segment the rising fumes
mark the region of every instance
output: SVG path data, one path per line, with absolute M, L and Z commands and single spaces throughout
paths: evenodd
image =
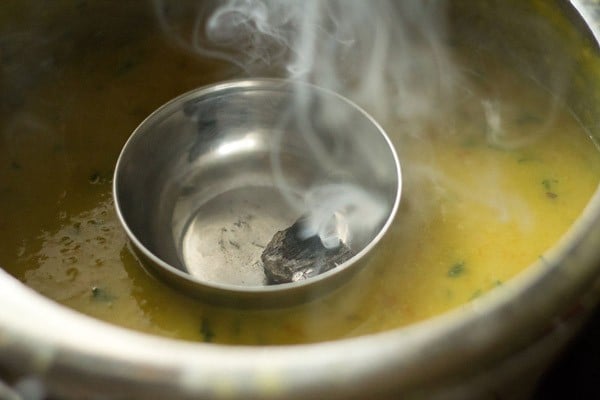
M 249 76 L 275 75 L 306 82 L 340 93 L 363 107 L 383 124 L 400 123 L 408 133 L 417 132 L 424 121 L 431 119 L 431 110 L 442 111 L 451 95 L 457 75 L 443 41 L 445 34 L 445 2 L 437 0 L 380 1 L 368 2 L 357 0 L 344 1 L 234 0 L 219 2 L 211 6 L 198 4 L 187 34 L 171 25 L 166 5 L 160 0 L 155 0 L 155 6 L 163 30 L 180 45 L 204 57 L 208 56 L 222 59 L 238 66 Z M 380 226 L 387 206 L 376 193 L 371 193 L 358 181 L 332 185 L 325 181 L 323 186 L 317 186 L 303 200 L 287 196 L 300 212 L 308 215 L 303 233 L 307 236 L 318 234 L 325 246 L 334 246 L 342 239 L 352 242 L 352 235 L 364 230 L 370 231 Z M 377 156 L 357 132 L 351 136 L 363 156 L 353 160 L 345 159 L 343 149 L 347 143 L 333 146 L 322 142 L 308 121 L 302 135 L 313 153 L 312 159 L 333 171 L 339 163 L 363 172 L 367 179 L 391 179 L 381 175 Z M 296 93 L 294 113 L 300 122 L 314 119 L 315 104 L 300 84 Z M 332 104 L 319 104 L 317 111 L 322 121 L 334 129 L 346 117 Z M 278 148 L 272 154 L 273 174 L 284 193 L 291 191 L 278 167 Z

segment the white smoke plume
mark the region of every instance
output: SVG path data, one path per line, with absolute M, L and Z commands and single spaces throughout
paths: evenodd
M 155 7 L 162 29 L 178 44 L 202 56 L 219 58 L 237 65 L 249 76 L 274 75 L 311 83 L 344 95 L 364 108 L 382 124 L 399 122 L 409 134 L 436 113 L 442 114 L 451 97 L 458 76 L 443 41 L 446 31 L 444 0 L 377 0 L 373 1 L 355 0 L 228 0 L 215 3 L 194 2 L 194 19 L 187 31 L 175 25 L 169 17 L 177 3 L 155 0 Z M 304 206 L 312 217 L 307 219 L 306 235 L 318 234 L 326 246 L 335 246 L 344 235 L 332 228 L 342 212 L 346 220 L 342 225 L 352 231 L 356 229 L 373 229 L 380 225 L 388 206 L 376 196 L 355 185 L 335 185 L 336 195 L 332 195 L 332 187 L 319 187 L 307 195 Z M 309 129 L 305 133 L 317 160 L 321 160 L 324 165 L 332 161 L 315 135 Z M 369 154 L 368 143 L 357 143 L 364 148 L 364 158 L 355 161 L 356 167 L 377 172 L 377 154 Z M 310 100 L 301 90 L 297 93 L 298 113 L 308 112 Z M 344 118 L 333 109 L 325 113 L 334 127 L 337 118 Z
M 223 59 L 239 66 L 249 75 L 253 76 L 276 72 L 293 79 L 307 81 L 342 94 L 358 103 L 379 119 L 392 116 L 401 118 L 430 117 L 431 111 L 441 107 L 449 97 L 456 79 L 456 71 L 444 41 L 446 34 L 446 6 L 444 0 L 378 0 L 372 1 L 350 0 L 231 0 L 218 2 L 213 8 L 200 1 L 192 28 L 186 34 L 175 28 L 163 10 L 174 5 L 163 0 L 155 0 L 157 14 L 164 30 L 181 45 L 201 55 Z

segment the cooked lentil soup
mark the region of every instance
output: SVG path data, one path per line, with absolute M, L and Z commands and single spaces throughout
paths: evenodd
M 367 334 L 411 324 L 468 303 L 493 290 L 502 290 L 503 284 L 544 255 L 576 220 L 597 186 L 600 175 L 600 156 L 594 144 L 565 106 L 531 82 L 512 73 L 499 62 L 479 61 L 464 71 L 470 80 L 451 118 L 436 119 L 417 135 L 406 135 L 402 124 L 386 126 L 403 163 L 404 185 L 402 205 L 397 220 L 368 266 L 348 283 L 330 295 L 301 306 L 275 310 L 238 310 L 212 306 L 180 294 L 148 274 L 133 253 L 115 215 L 111 193 L 113 168 L 122 145 L 140 121 L 162 103 L 190 89 L 234 75 L 236 71 L 220 63 L 202 60 L 171 46 L 159 36 L 132 35 L 128 39 L 87 50 L 60 67 L 51 78 L 28 88 L 23 97 L 1 108 L 0 185 L 0 265 L 24 283 L 52 300 L 91 316 L 132 329 L 184 340 L 257 345 L 315 342 Z M 502 114 L 502 133 L 490 121 L 489 112 Z

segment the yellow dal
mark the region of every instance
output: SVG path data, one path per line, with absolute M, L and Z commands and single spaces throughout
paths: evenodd
M 0 264 L 17 278 L 49 298 L 88 315 L 129 328 L 180 339 L 242 344 L 270 344 L 315 342 L 372 333 L 413 323 L 466 303 L 498 287 L 543 255 L 575 221 L 598 184 L 600 160 L 596 147 L 571 115 L 540 89 L 491 64 L 481 64 L 469 92 L 464 94 L 455 117 L 425 129 L 417 136 L 407 135 L 402 124 L 387 128 L 402 158 L 405 185 L 401 210 L 394 225 L 368 267 L 340 290 L 325 298 L 303 306 L 283 310 L 243 311 L 214 307 L 180 295 L 148 274 L 134 257 L 114 213 L 111 197 L 112 169 L 122 145 L 136 125 L 156 107 L 176 95 L 222 77 L 222 65 L 201 62 L 156 40 L 126 43 L 117 49 L 91 51 L 55 75 L 52 81 L 30 93 L 16 111 L 2 115 L 0 157 Z M 481 99 L 492 99 L 503 111 L 504 127 L 512 138 L 531 137 L 527 145 L 511 148 L 491 143 L 481 108 Z

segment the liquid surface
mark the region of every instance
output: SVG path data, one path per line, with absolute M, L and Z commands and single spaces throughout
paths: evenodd
M 408 135 L 402 123 L 386 127 L 401 156 L 404 180 L 403 201 L 395 223 L 365 270 L 334 294 L 303 306 L 281 310 L 241 311 L 210 306 L 179 294 L 147 273 L 132 252 L 114 212 L 111 195 L 112 170 L 122 146 L 136 125 L 159 105 L 188 90 L 227 76 L 222 65 L 201 62 L 155 37 L 135 38 L 86 52 L 60 67 L 50 78 L 28 90 L 19 103 L 2 109 L 0 156 L 0 266 L 43 295 L 78 311 L 131 329 L 192 341 L 258 345 L 314 342 L 374 333 L 419 321 L 474 300 L 492 290 L 501 290 L 504 283 L 543 255 L 575 221 L 596 188 L 600 174 L 600 159 L 597 149 L 571 115 L 542 90 L 495 65 L 485 65 L 485 76 L 475 73 L 452 118 L 435 120 L 416 135 Z

